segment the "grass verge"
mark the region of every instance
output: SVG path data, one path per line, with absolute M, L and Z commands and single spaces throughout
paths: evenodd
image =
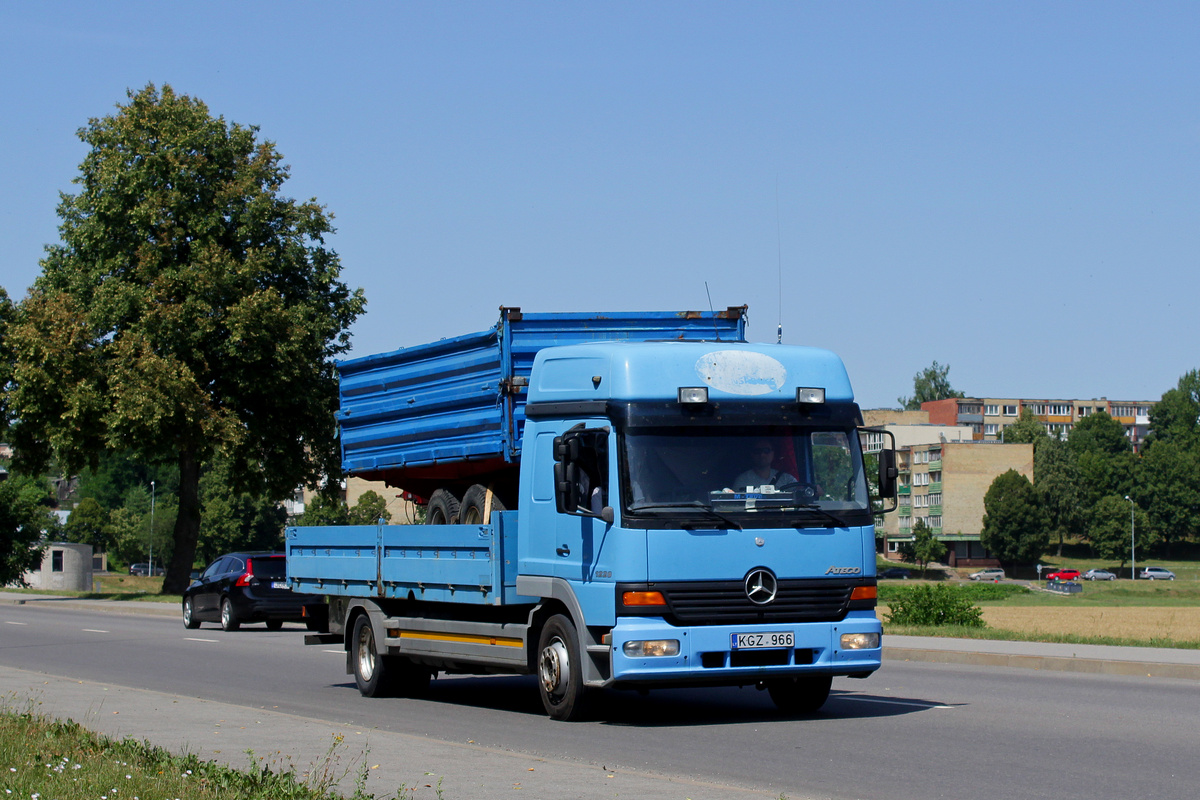
M 353 774 L 354 791 L 350 800 L 379 800 L 413 798 L 416 790 L 403 787 L 381 799 L 365 791 L 366 764 L 343 765 L 339 759 L 340 736 L 336 736 L 321 761 L 302 773 L 289 763 L 271 763 L 248 752 L 249 768 L 240 771 L 216 762 L 203 761 L 193 754 L 177 755 L 146 742 L 128 738 L 118 741 L 92 732 L 73 721 L 59 721 L 16 708 L 10 703 L 0 703 L 0 788 L 7 790 L 3 797 L 43 800 L 103 800 L 181 798 L 198 800 L 342 800 L 334 788 Z M 442 798 L 440 784 L 432 788 L 435 798 Z

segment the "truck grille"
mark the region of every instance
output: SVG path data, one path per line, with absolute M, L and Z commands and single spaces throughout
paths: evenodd
M 793 580 L 779 580 L 777 596 L 773 602 L 762 607 L 748 600 L 742 581 L 660 584 L 651 584 L 651 588 L 662 592 L 668 604 L 667 621 L 682 625 L 749 624 L 771 622 L 835 622 L 843 620 L 848 610 L 852 589 L 859 581 L 831 580 Z

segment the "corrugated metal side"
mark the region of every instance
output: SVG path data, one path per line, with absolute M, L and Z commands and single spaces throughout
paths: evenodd
M 490 330 L 339 363 L 342 405 L 338 413 L 344 467 L 351 475 L 487 459 L 518 460 L 524 419 L 525 387 L 537 352 L 547 347 L 603 340 L 745 340 L 745 307 L 716 312 L 628 312 L 605 314 L 571 313 L 522 313 L 517 309 L 502 309 L 501 321 Z

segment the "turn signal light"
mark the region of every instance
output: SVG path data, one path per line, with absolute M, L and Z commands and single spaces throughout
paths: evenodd
M 868 586 L 857 586 L 852 589 L 851 600 L 876 600 L 878 595 L 877 586 L 872 585 Z
M 665 606 L 666 602 L 661 592 L 657 591 L 627 591 L 622 593 L 622 603 L 626 606 Z

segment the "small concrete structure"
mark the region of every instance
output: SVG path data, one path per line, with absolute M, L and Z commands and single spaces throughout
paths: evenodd
M 31 588 L 46 590 L 91 591 L 93 578 L 93 545 L 61 542 L 51 542 L 46 545 L 46 550 L 39 570 L 26 572 L 23 577 Z

